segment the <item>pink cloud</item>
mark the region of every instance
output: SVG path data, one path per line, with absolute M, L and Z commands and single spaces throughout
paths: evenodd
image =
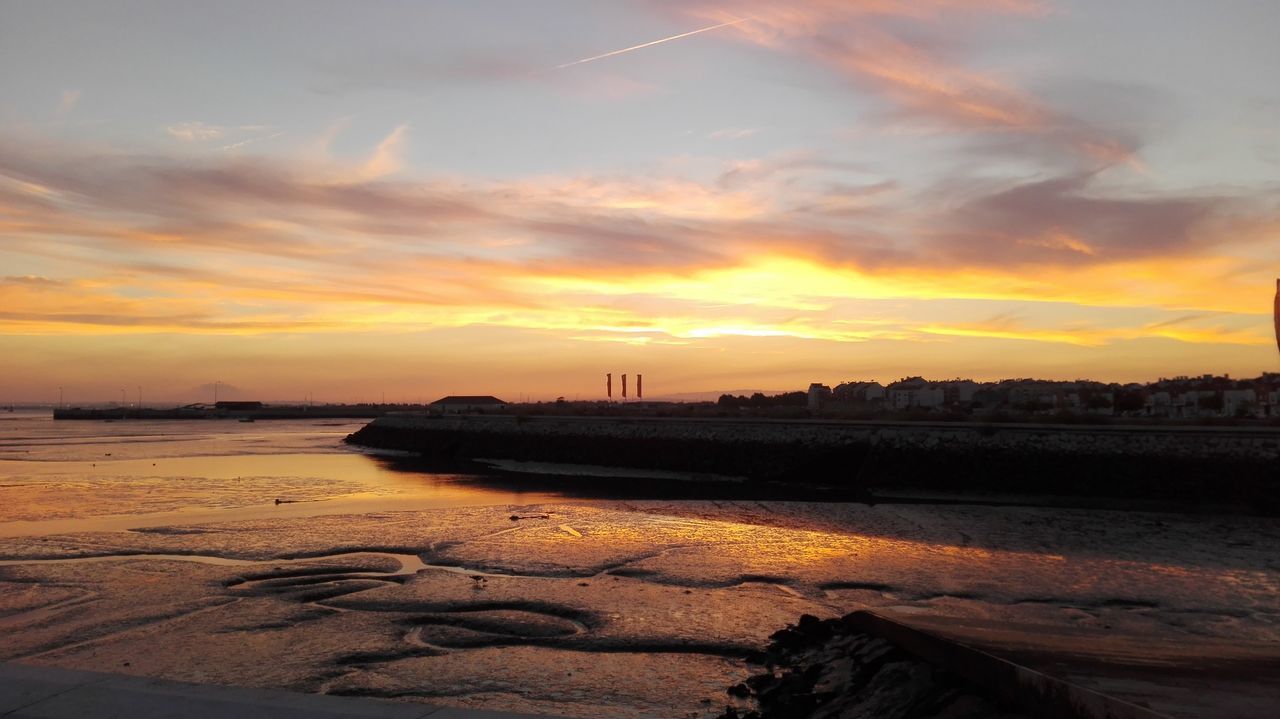
M 938 0 L 915 2 L 884 0 L 753 0 L 729 3 L 703 0 L 690 3 L 659 3 L 664 10 L 710 20 L 745 16 L 749 21 L 725 30 L 762 47 L 801 55 L 841 75 L 856 90 L 879 98 L 887 105 L 886 125 L 920 121 L 937 130 L 977 133 L 1011 133 L 1024 135 L 1047 147 L 1071 152 L 1085 166 L 1098 167 L 1124 163 L 1137 164 L 1133 139 L 1095 127 L 1045 102 L 995 74 L 966 66 L 964 41 L 950 28 L 988 16 L 1012 15 L 1033 18 L 1049 12 L 1042 3 L 1025 0 Z

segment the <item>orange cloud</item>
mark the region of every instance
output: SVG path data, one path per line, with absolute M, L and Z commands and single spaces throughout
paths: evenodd
M 920 200 L 889 181 L 860 187 L 794 182 L 806 173 L 849 170 L 801 157 L 737 164 L 710 181 L 654 176 L 637 178 L 549 177 L 486 183 L 452 179 L 351 181 L 350 168 L 335 163 L 314 176 L 263 158 L 173 163 L 118 155 L 94 158 L 64 147 L 57 153 L 0 152 L 0 233 L 17 239 L 0 248 L 8 266 L 42 266 L 56 271 L 22 271 L 0 283 L 0 336 L 247 335 L 404 335 L 478 328 L 488 332 L 531 332 L 604 347 L 713 349 L 744 341 L 848 344 L 1033 341 L 1038 344 L 1089 349 L 1136 341 L 1176 341 L 1192 347 L 1267 347 L 1265 316 L 1258 311 L 1255 284 L 1268 291 L 1271 279 L 1252 253 L 1275 222 L 1253 203 L 1208 196 L 1096 197 L 1087 174 L 1046 181 L 965 187 L 955 200 L 944 187 L 926 215 L 910 208 Z
M 1029 327 L 1007 322 L 964 324 L 951 326 L 931 325 L 920 327 L 919 331 L 928 334 L 973 338 L 1006 339 L 1090 347 L 1103 347 L 1119 341 L 1159 338 L 1194 344 L 1230 344 L 1252 346 L 1268 344 L 1263 332 L 1216 327 L 1174 329 L 1149 326 L 1116 328 L 1080 327 L 1065 329 L 1053 329 Z

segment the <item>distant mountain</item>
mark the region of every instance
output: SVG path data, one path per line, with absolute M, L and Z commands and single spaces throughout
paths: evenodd
M 688 402 L 715 401 L 721 396 L 727 394 L 737 396 L 741 395 L 749 397 L 757 392 L 770 396 L 781 394 L 794 390 L 734 389 L 729 390 L 703 391 L 667 394 L 655 396 L 646 396 L 645 399 L 655 401 Z

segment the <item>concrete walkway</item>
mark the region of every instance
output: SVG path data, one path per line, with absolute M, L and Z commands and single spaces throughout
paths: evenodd
M 1280 702 L 1280 643 L 1172 634 L 1129 635 L 1106 628 L 1032 624 L 919 614 L 900 617 L 890 612 L 858 612 L 869 616 L 862 626 L 933 664 L 950 670 L 1005 697 L 1021 698 L 1026 706 L 1070 705 L 1076 716 L 1134 719 L 1177 717 L 1184 719 L 1277 719 Z
M 202 685 L 122 675 L 87 672 L 8 663 L 0 665 L 0 717 L 7 719 L 170 719 L 239 719 L 243 717 L 268 717 L 282 719 L 540 719 L 534 715 L 485 711 L 374 699 L 294 693 L 287 691 Z

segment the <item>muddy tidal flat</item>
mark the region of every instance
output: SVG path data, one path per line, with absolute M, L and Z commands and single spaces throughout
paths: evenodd
M 1280 642 L 1275 527 L 1224 525 L 1156 516 L 1113 517 L 1022 509 L 828 506 L 634 505 L 604 506 L 549 505 L 488 507 L 161 528 L 124 532 L 13 538 L 0 542 L 0 630 L 7 638 L 0 659 L 213 683 L 414 699 L 580 716 L 711 716 L 726 704 L 725 689 L 750 675 L 741 658 L 802 613 L 831 616 L 870 606 L 905 615 L 923 614 L 1094 628 L 1122 634 Z
M 139 468 L 181 454 L 182 477 L 134 468 L 98 471 L 82 495 L 32 490 L 44 509 L 9 505 L 26 495 L 9 487 L 0 545 L 0 660 L 222 684 L 370 696 L 581 717 L 715 717 L 733 700 L 724 691 L 759 670 L 743 658 L 767 644 L 769 635 L 806 613 L 827 618 L 870 607 L 901 618 L 954 619 L 1006 628 L 1027 625 L 1105 635 L 1133 648 L 1156 642 L 1211 647 L 1252 647 L 1264 654 L 1280 645 L 1280 527 L 1276 519 L 985 506 L 822 504 L 796 502 L 589 500 L 546 493 L 482 493 L 473 481 L 351 469 L 375 460 L 340 449 L 341 429 L 294 427 L 281 455 L 306 455 L 295 473 L 269 458 L 272 428 L 230 427 L 244 442 L 213 432 L 183 448 L 156 440 L 163 453 L 125 450 Z M 42 457 L 0 461 L 1 484 L 73 483 L 80 462 L 108 463 L 98 439 L 84 440 L 92 449 L 47 449 Z M 255 492 L 252 473 L 235 474 L 219 464 L 234 455 L 263 470 L 265 492 Z M 130 494 L 164 496 L 127 517 Z M 111 488 L 115 504 L 92 509 L 94 487 Z M 296 491 L 306 510 L 268 498 Z M 347 492 L 371 501 L 352 513 Z M 198 471 L 207 456 L 208 478 Z

